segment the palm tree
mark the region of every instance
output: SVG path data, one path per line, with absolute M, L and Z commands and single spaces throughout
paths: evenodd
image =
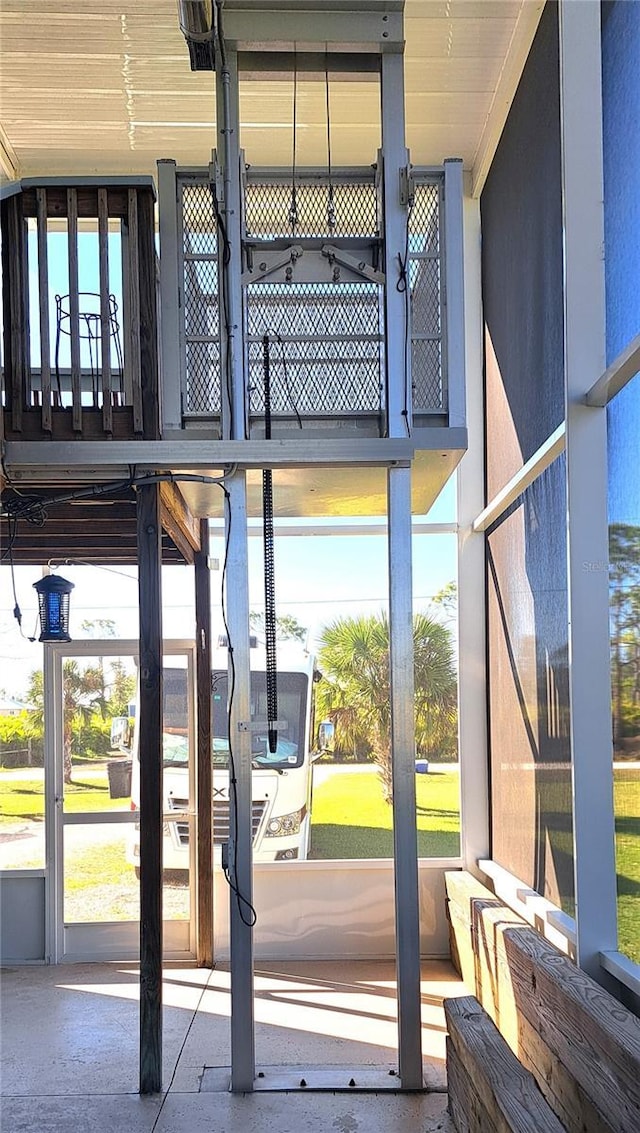
M 71 783 L 73 738 L 78 727 L 88 720 L 99 704 L 103 693 L 103 677 L 99 668 L 88 666 L 81 670 L 76 660 L 67 657 L 63 664 L 63 777 L 66 784 Z M 26 698 L 30 706 L 29 711 L 30 724 L 33 734 L 42 734 L 44 727 L 44 695 L 42 671 L 37 670 L 32 673 L 30 685 Z
M 324 677 L 317 690 L 317 711 L 334 722 L 338 745 L 352 749 L 357 744 L 367 743 L 379 768 L 386 797 L 390 802 L 392 795 L 392 775 L 390 735 L 391 718 L 389 688 L 389 622 L 385 612 L 378 615 L 339 618 L 325 628 L 321 637 L 319 661 Z M 416 750 L 424 756 L 455 756 L 457 741 L 457 685 L 452 638 L 448 629 L 427 614 L 419 613 L 414 616 L 414 656 L 416 735 Z

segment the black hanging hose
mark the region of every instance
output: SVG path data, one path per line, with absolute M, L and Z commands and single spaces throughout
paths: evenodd
M 267 713 L 269 753 L 275 754 L 277 747 L 278 690 L 277 685 L 275 585 L 274 533 L 273 528 L 273 490 L 271 469 L 263 469 L 262 475 L 263 493 L 263 531 L 264 553 L 265 604 L 266 670 Z M 269 337 L 266 333 L 263 337 L 263 363 L 265 418 L 265 439 L 271 439 L 271 401 Z

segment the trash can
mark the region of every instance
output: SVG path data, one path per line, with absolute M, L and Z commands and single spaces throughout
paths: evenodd
M 109 761 L 107 769 L 108 775 L 110 797 L 113 799 L 130 797 L 131 791 L 132 769 L 132 759 L 119 759 Z

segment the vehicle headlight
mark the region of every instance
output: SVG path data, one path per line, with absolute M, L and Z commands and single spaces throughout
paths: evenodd
M 265 835 L 267 837 L 289 836 L 299 833 L 306 811 L 306 806 L 300 809 L 283 816 L 271 818 L 267 824 Z

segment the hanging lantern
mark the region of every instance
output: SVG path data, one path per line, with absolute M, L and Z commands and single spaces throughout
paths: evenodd
M 40 623 L 41 627 L 40 642 L 69 642 L 69 612 L 70 592 L 74 588 L 74 584 L 57 575 L 48 575 L 33 584 L 38 594 Z

